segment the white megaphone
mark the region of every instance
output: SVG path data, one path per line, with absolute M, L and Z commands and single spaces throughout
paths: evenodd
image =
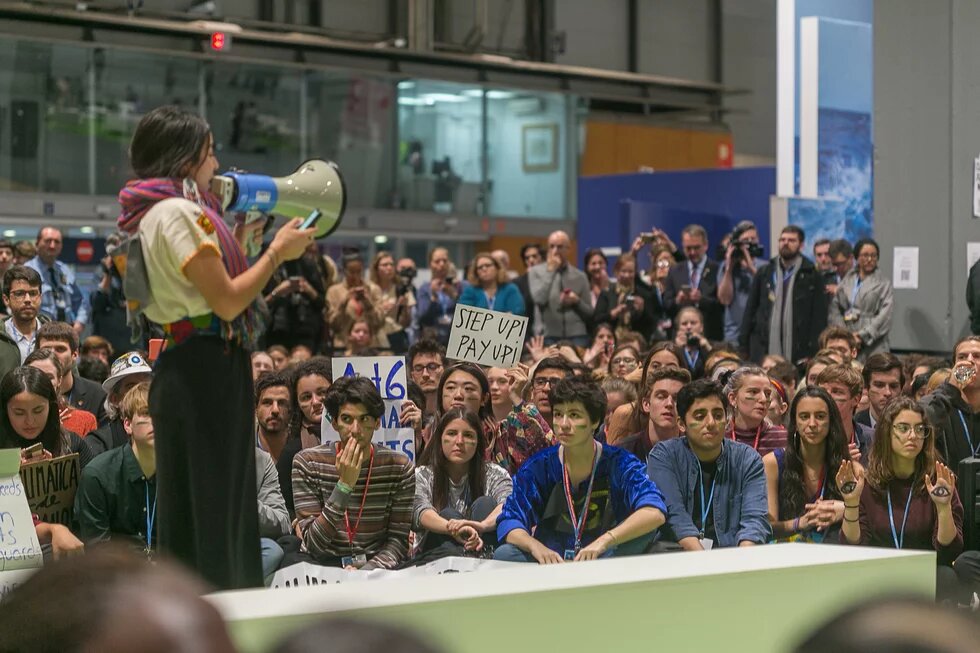
M 346 188 L 338 166 L 332 162 L 315 159 L 302 163 L 295 172 L 286 177 L 278 177 L 230 171 L 214 177 L 211 183 L 211 190 L 219 199 L 225 211 L 244 212 L 251 217 L 266 213 L 274 213 L 290 219 L 297 217 L 307 218 L 314 210 L 319 210 L 322 214 L 317 223 L 315 237 L 320 238 L 327 236 L 339 227 L 346 207 Z

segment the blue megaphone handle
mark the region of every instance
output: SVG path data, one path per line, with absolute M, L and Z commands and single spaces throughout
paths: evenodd
M 274 208 L 278 200 L 278 192 L 272 177 L 264 175 L 233 172 L 228 172 L 222 174 L 235 180 L 237 191 L 235 198 L 226 210 L 234 212 L 245 212 L 250 211 L 269 212 Z

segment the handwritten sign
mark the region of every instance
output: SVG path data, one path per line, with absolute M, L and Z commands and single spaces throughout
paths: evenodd
M 78 488 L 80 472 L 78 453 L 23 465 L 20 470 L 20 475 L 30 509 L 35 514 L 43 521 L 49 523 L 56 523 L 71 527 L 75 495 Z
M 23 574 L 13 573 L 19 570 L 32 569 L 42 566 L 41 546 L 37 538 L 25 488 L 18 473 L 20 466 L 20 451 L 16 449 L 0 450 L 0 587 L 4 593 L 23 580 Z
M 404 357 L 385 356 L 387 357 L 336 357 L 332 359 L 332 372 L 335 380 L 345 376 L 362 376 L 371 380 L 375 385 L 384 400 L 385 407 L 380 426 L 373 436 L 372 442 L 406 454 L 413 462 L 415 458 L 415 447 L 414 430 L 410 425 L 402 426 L 398 420 L 402 405 L 407 399 L 407 375 Z M 325 410 L 321 422 L 321 444 L 340 442 L 340 437 L 332 425 Z
M 507 313 L 503 313 L 470 306 L 456 305 L 447 350 L 447 358 L 488 366 L 505 367 L 509 368 L 519 362 L 523 346 L 528 318 Z

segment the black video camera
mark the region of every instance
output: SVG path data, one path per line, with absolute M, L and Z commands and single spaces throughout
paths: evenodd
M 761 245 L 755 242 L 737 240 L 732 243 L 734 250 L 732 254 L 732 260 L 733 264 L 741 260 L 744 256 L 742 245 L 747 246 L 748 254 L 753 258 L 761 258 L 763 254 L 763 249 Z
M 398 270 L 398 275 L 401 280 L 396 289 L 397 296 L 401 296 L 407 294 L 411 289 L 413 281 L 417 275 L 417 270 L 413 267 Z
M 691 349 L 700 348 L 700 339 L 689 330 L 685 331 L 686 339 L 686 346 Z

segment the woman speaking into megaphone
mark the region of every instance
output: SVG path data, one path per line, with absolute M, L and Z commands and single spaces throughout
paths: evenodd
M 242 249 L 249 227 L 228 228 L 223 219 L 221 205 L 207 188 L 218 167 L 211 130 L 203 119 L 178 107 L 155 108 L 138 122 L 130 147 L 131 166 L 138 178 L 128 183 L 118 197 L 123 210 L 118 225 L 141 247 L 148 293 L 141 312 L 165 334 L 166 347 L 155 366 L 149 401 L 156 438 L 158 498 L 147 497 L 148 516 L 157 508 L 159 546 L 223 589 L 262 585 L 257 509 L 253 422 L 254 406 L 249 352 L 260 329 L 255 300 L 280 263 L 300 257 L 313 238 L 314 229 L 299 229 L 300 218 L 281 227 L 262 256 L 249 266 Z

